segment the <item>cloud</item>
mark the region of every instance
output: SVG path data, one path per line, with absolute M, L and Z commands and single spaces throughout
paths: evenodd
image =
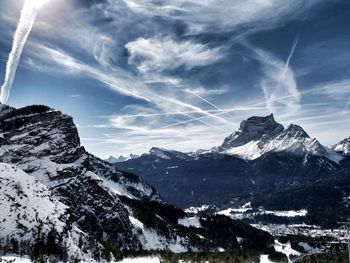
M 256 28 L 270 27 L 286 20 L 296 18 L 301 15 L 311 7 L 323 1 L 321 0 L 311 0 L 306 2 L 302 0 L 287 1 L 283 0 L 247 0 L 243 1 L 239 0 L 166 0 L 162 1 L 154 0 L 123 0 L 131 10 L 139 14 L 150 16 L 159 16 L 186 21 L 189 27 L 191 32 L 198 32 L 206 30 L 213 27 L 223 30 L 227 30 L 239 27 Z
M 317 86 L 314 89 L 314 93 L 317 93 L 338 100 L 350 100 L 350 79 L 344 79 L 346 80 L 342 80 L 327 82 Z
M 265 97 L 267 107 L 272 113 L 274 107 L 280 105 L 285 105 L 285 110 L 294 115 L 300 108 L 301 95 L 298 89 L 296 79 L 293 71 L 289 66 L 289 58 L 286 63 L 279 59 L 269 52 L 245 42 L 245 44 L 251 51 L 251 56 L 260 63 L 263 75 L 261 79 L 260 85 Z
M 176 41 L 168 37 L 163 38 L 151 38 L 147 39 L 143 38 L 139 38 L 134 41 L 130 42 L 125 45 L 130 54 L 129 60 L 129 64 L 135 65 L 140 72 L 145 73 L 152 71 L 156 71 L 160 72 L 168 70 L 174 70 L 182 66 L 186 68 L 187 70 L 198 66 L 205 66 L 217 62 L 222 58 L 224 54 L 221 48 L 215 48 L 211 49 L 206 45 L 205 45 L 191 41 Z
M 39 17 L 35 34 L 25 52 L 24 63 L 31 69 L 55 76 L 63 76 L 82 80 L 83 85 L 71 94 L 84 94 L 84 80 L 94 80 L 94 85 L 110 89 L 121 96 L 129 96 L 126 100 L 117 100 L 109 113 L 99 119 L 89 119 L 89 124 L 82 122 L 79 128 L 83 133 L 82 140 L 87 149 L 99 155 L 141 153 L 153 146 L 158 146 L 187 151 L 199 148 L 209 148 L 222 142 L 223 138 L 235 130 L 242 120 L 253 115 L 265 115 L 275 111 L 278 119 L 287 123 L 291 120 L 299 120 L 302 115 L 305 119 L 306 128 L 311 127 L 320 120 L 311 118 L 321 113 L 325 122 L 335 118 L 335 112 L 345 107 L 346 81 L 337 81 L 324 83 L 306 90 L 300 83 L 298 73 L 305 68 L 294 68 L 292 57 L 300 57 L 304 43 L 297 45 L 297 39 L 290 51 L 283 54 L 272 45 L 267 48 L 255 38 L 254 45 L 244 43 L 252 34 L 277 27 L 294 19 L 304 20 L 307 10 L 324 0 L 301 1 L 269 0 L 163 0 L 108 0 L 98 1 L 90 6 L 68 12 L 59 17 L 59 26 L 52 22 L 52 18 Z M 104 107 L 106 98 L 96 96 L 92 107 Z M 323 104 L 328 97 L 337 106 L 331 107 Z M 321 98 L 323 99 L 318 106 L 309 104 Z M 117 104 L 128 100 L 129 105 L 124 107 Z M 281 50 L 291 43 L 281 42 Z M 271 36 L 271 30 L 266 35 Z M 75 100 L 81 103 L 85 100 Z
M 31 54 L 39 64 L 35 65 L 36 69 L 42 71 L 53 74 L 58 74 L 56 73 L 73 75 L 76 77 L 78 74 L 86 77 L 95 79 L 106 85 L 107 87 L 124 95 L 133 97 L 147 102 L 163 111 L 168 111 L 169 109 L 178 110 L 180 113 L 187 110 L 194 110 L 204 115 L 221 122 L 222 123 L 228 124 L 229 122 L 222 118 L 214 115 L 201 107 L 194 104 L 190 97 L 185 95 L 181 90 L 175 90 L 170 86 L 164 86 L 163 89 L 164 89 L 163 93 L 159 93 L 158 89 L 155 89 L 151 86 L 147 85 L 140 79 L 121 69 L 108 71 L 104 68 L 101 69 L 85 64 L 61 50 L 54 49 L 40 44 L 32 44 Z M 191 119 L 193 117 L 188 114 L 183 114 Z

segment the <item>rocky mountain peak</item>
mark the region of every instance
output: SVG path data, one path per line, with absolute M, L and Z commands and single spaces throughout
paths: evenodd
M 281 124 L 277 123 L 274 118 L 273 114 L 263 117 L 255 116 L 251 117 L 246 120 L 242 121 L 240 125 L 240 131 L 243 133 L 254 133 L 259 134 L 264 133 L 268 133 L 275 130 L 276 128 L 281 126 Z
M 343 155 L 350 155 L 350 137 L 347 138 L 332 146 L 331 148 L 335 151 Z
M 291 124 L 285 129 L 284 134 L 290 137 L 299 138 L 310 138 L 310 137 L 302 127 L 298 125 L 292 124 Z
M 239 130 L 228 136 L 224 141 L 222 145 L 217 148 L 219 152 L 240 157 L 244 159 L 253 160 L 258 158 L 267 153 L 276 152 L 284 152 L 300 156 L 323 156 L 334 162 L 338 162 L 342 159 L 340 155 L 322 145 L 316 139 L 312 139 L 300 125 L 292 124 L 285 128 L 280 124 L 275 121 L 273 114 L 263 117 L 258 117 L 256 116 L 249 118 L 241 123 Z
M 23 165 L 22 169 L 26 170 L 25 163 L 33 158 L 44 158 L 57 163 L 64 163 L 76 161 L 84 150 L 80 145 L 80 141 L 77 129 L 71 117 L 60 112 L 43 105 L 34 105 L 18 109 L 13 109 L 2 116 L 0 120 L 0 129 L 2 145 L 0 152 L 0 158 L 5 162 L 15 162 L 17 158 Z
M 275 121 L 273 114 L 264 117 L 254 116 L 247 119 L 241 122 L 239 130 L 233 133 L 226 138 L 220 148 L 220 152 L 221 151 L 227 150 L 233 147 L 238 147 L 243 145 L 251 141 L 255 141 L 268 138 L 275 136 L 284 130 L 283 126 Z

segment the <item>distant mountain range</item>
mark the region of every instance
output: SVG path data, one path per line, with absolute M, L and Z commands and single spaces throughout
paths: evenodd
M 344 140 L 330 148 L 324 146 L 316 139 L 309 136 L 302 127 L 292 124 L 286 127 L 276 122 L 273 115 L 261 117 L 251 117 L 241 123 L 239 130 L 228 136 L 221 145 L 208 150 L 186 153 L 158 148 L 152 148 L 149 152 L 138 157 L 122 162 L 116 163 L 115 166 L 124 171 L 131 171 L 139 175 L 159 190 L 162 197 L 168 202 L 184 208 L 192 206 L 210 205 L 223 206 L 230 204 L 238 204 L 252 200 L 256 197 L 260 197 L 290 189 L 294 189 L 333 178 L 342 169 L 349 153 L 349 139 Z
M 117 157 L 110 156 L 109 158 L 105 159 L 105 161 L 110 163 L 112 164 L 122 162 L 129 160 L 134 159 L 139 157 L 139 155 L 130 154 L 128 157 L 121 156 Z
M 17 109 L 0 104 L 0 211 L 0 236 L 1 252 L 8 253 L 29 255 L 38 262 L 46 262 L 45 256 L 54 256 L 58 259 L 70 262 L 81 260 L 103 262 L 112 258 L 119 258 L 125 253 L 154 250 L 179 252 L 196 251 L 208 252 L 223 251 L 255 251 L 255 255 L 273 253 L 270 247 L 273 243 L 273 237 L 265 232 L 238 221 L 234 221 L 224 216 L 216 215 L 190 217 L 184 211 L 165 203 L 158 192 L 143 179 L 128 172 L 122 172 L 112 165 L 90 154 L 81 146 L 77 129 L 71 117 L 46 106 L 36 105 Z

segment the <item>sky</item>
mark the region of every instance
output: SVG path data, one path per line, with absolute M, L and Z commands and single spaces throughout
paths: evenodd
M 24 49 L 7 104 L 17 107 L 34 104 L 45 104 L 72 116 L 78 128 L 82 144 L 88 151 L 102 158 L 113 156 L 143 153 L 154 147 L 186 151 L 210 148 L 221 144 L 225 137 L 237 130 L 241 121 L 251 116 L 265 116 L 273 112 L 276 120 L 286 126 L 292 123 L 301 125 L 311 137 L 315 137 L 325 145 L 330 146 L 350 135 L 350 0 L 112 0 L 49 0 L 39 12 Z M 6 63 L 24 0 L 0 0 L 0 83 L 4 81 Z

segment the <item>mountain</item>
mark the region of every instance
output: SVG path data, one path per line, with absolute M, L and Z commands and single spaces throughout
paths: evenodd
M 332 146 L 332 150 L 333 150 L 345 156 L 349 155 L 350 153 L 350 137 L 349 137 Z
M 138 155 L 130 154 L 130 155 L 126 157 L 122 156 L 116 157 L 110 156 L 109 158 L 105 159 L 105 161 L 112 164 L 120 162 L 122 162 L 133 159 L 139 157 Z
M 322 145 L 315 139 L 311 139 L 307 133 L 298 125 L 291 125 L 285 128 L 274 120 L 273 114 L 265 117 L 252 117 L 242 122 L 238 131 L 234 132 L 225 139 L 222 145 L 207 151 L 203 150 L 191 153 L 185 153 L 157 148 L 152 148 L 149 153 L 144 154 L 135 159 L 115 164 L 117 168 L 126 171 L 131 171 L 141 176 L 159 190 L 165 201 L 184 208 L 191 206 L 212 205 L 224 205 L 232 202 L 237 203 L 250 200 L 254 196 L 289 188 L 325 179 L 332 176 L 340 166 L 341 155 Z
M 324 157 L 335 162 L 339 162 L 342 158 L 342 157 L 326 147 L 320 144 L 316 139 L 312 139 L 299 125 L 292 124 L 285 128 L 280 124 L 275 121 L 273 114 L 265 117 L 251 117 L 241 123 L 239 130 L 233 133 L 225 139 L 222 145 L 218 149 L 220 153 L 234 155 L 249 160 L 253 160 L 258 158 L 267 153 L 276 152 L 287 152 L 294 155 L 307 157 L 310 155 Z
M 0 115 L 0 208 L 7 212 L 0 215 L 0 239 L 2 249 L 6 252 L 27 254 L 39 261 L 46 261 L 43 254 L 54 255 L 63 260 L 73 261 L 78 259 L 102 261 L 114 257 L 118 258 L 124 253 L 145 250 L 169 250 L 175 252 L 198 251 L 241 250 L 268 252 L 273 240 L 270 235 L 240 222 L 229 220 L 221 215 L 191 218 L 182 210 L 166 204 L 156 190 L 139 177 L 128 172 L 122 172 L 112 165 L 88 153 L 80 144 L 80 139 L 72 118 L 67 115 L 43 105 L 34 105 L 18 109 L 2 106 L 3 111 Z M 237 237 L 247 241 L 238 244 Z
M 0 180 L 1 184 L 0 199 L 0 207 L 1 211 L 0 218 L 0 229 L 1 237 L 6 237 L 10 240 L 11 246 L 19 246 L 19 239 L 21 243 L 20 251 L 25 254 L 26 250 L 32 246 L 34 247 L 37 243 L 39 233 L 46 236 L 61 235 L 65 246 L 59 247 L 47 247 L 47 249 L 54 249 L 61 254 L 62 258 L 73 257 L 87 257 L 92 256 L 87 253 L 82 253 L 78 246 L 79 240 L 83 241 L 87 241 L 82 233 L 77 227 L 73 226 L 67 230 L 69 218 L 68 207 L 54 197 L 47 187 L 30 175 L 21 170 L 16 166 L 3 163 L 0 163 Z M 1 241 L 2 246 L 7 242 Z
M 302 222 L 311 225 L 318 225 L 327 228 L 335 228 L 339 227 L 338 222 L 345 222 L 349 220 L 350 216 L 350 158 L 348 157 L 341 162 L 341 166 L 333 176 L 324 180 L 315 182 L 310 182 L 306 184 L 294 187 L 290 189 L 273 192 L 265 195 L 255 197 L 251 203 L 253 209 L 262 206 L 267 209 L 272 210 L 296 210 L 305 209 L 307 213 Z

